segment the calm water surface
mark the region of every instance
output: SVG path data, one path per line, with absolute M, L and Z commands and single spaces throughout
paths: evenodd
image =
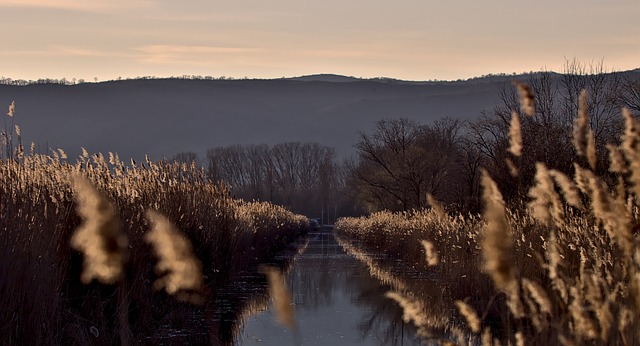
M 294 303 L 299 336 L 294 337 L 293 332 L 277 323 L 272 307 L 266 296 L 262 299 L 255 299 L 239 328 L 235 344 L 242 345 L 295 345 L 299 339 L 302 345 L 420 345 L 419 341 L 415 339 L 416 329 L 402 322 L 402 311 L 394 301 L 384 297 L 385 293 L 391 289 L 370 276 L 368 269 L 364 264 L 346 253 L 336 241 L 329 228 L 308 234 L 309 241 L 304 251 L 295 256 L 291 269 L 286 274 L 289 287 Z

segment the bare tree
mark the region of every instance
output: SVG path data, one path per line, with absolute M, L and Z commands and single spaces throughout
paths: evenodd
M 224 182 L 231 187 L 231 191 L 236 197 L 248 200 L 265 200 L 286 206 L 295 211 L 309 215 L 318 215 L 330 205 L 336 205 L 335 160 L 334 149 L 314 143 L 289 142 L 274 145 L 273 147 L 264 144 L 243 146 L 239 145 L 214 148 L 207 151 L 207 163 L 208 173 L 211 179 Z
M 579 94 L 586 89 L 588 112 L 591 118 L 590 126 L 594 133 L 599 162 L 597 166 L 602 170 L 609 166 L 604 163 L 608 157 L 605 144 L 617 141 L 622 125 L 622 119 L 619 114 L 620 94 L 623 85 L 619 73 L 605 73 L 602 63 L 585 66 L 575 61 L 566 62 L 564 74 L 559 75 L 548 72 L 530 74 L 526 83 L 530 86 L 535 97 L 535 113 L 531 116 L 520 115 L 524 152 L 521 157 L 513 157 L 508 151 L 509 140 L 507 136 L 512 112 L 519 112 L 520 108 L 515 88 L 505 86 L 500 94 L 501 101 L 492 112 L 486 112 L 469 126 L 469 138 L 472 144 L 484 157 L 484 165 L 500 185 L 507 199 L 521 197 L 531 182 L 535 173 L 535 162 L 543 162 L 549 167 L 571 174 L 573 167 L 573 162 L 579 159 L 573 148 L 571 137 L 573 123 L 578 111 Z M 509 165 L 515 165 L 518 169 L 518 179 L 513 179 Z
M 623 79 L 621 91 L 619 96 L 619 100 L 620 106 L 626 107 L 635 111 L 640 112 L 640 72 L 637 72 L 632 75 L 628 75 Z
M 430 126 L 419 125 L 407 119 L 382 120 L 377 123 L 372 133 L 360 133 L 360 141 L 356 144 L 359 154 L 359 160 L 351 173 L 359 198 L 365 203 L 370 211 L 383 209 L 396 210 L 408 210 L 425 206 L 427 193 L 438 195 L 445 199 L 450 196 L 445 184 L 455 171 L 454 163 L 458 154 L 460 122 L 454 119 L 443 119 Z

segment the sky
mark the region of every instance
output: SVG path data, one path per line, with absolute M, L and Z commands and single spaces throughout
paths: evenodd
M 640 29 L 637 22 L 640 6 L 639 0 L 543 0 L 539 1 L 491 0 L 395 0 L 181 0 L 0 0 L 0 75 L 14 79 L 73 78 L 91 81 L 142 76 L 162 77 L 188 75 L 264 78 L 277 78 L 322 73 L 331 73 L 360 77 L 386 77 L 410 80 L 449 80 L 462 79 L 493 73 L 515 73 L 544 70 L 560 71 L 567 60 L 576 59 L 585 64 L 602 62 L 608 70 L 626 70 L 640 67 Z

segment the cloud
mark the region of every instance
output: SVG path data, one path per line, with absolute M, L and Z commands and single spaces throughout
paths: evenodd
M 137 56 L 131 53 L 120 52 L 111 50 L 102 50 L 65 46 L 59 46 L 55 45 L 47 49 L 25 50 L 6 50 L 0 51 L 0 57 L 34 57 L 32 56 L 41 57 L 76 57 L 85 58 L 98 57 L 129 58 Z
M 148 7 L 154 3 L 150 0 L 93 0 L 89 1 L 83 0 L 0 0 L 0 7 L 11 7 L 34 8 L 57 9 L 73 11 L 88 12 L 104 13 Z
M 139 61 L 144 63 L 165 64 L 179 64 L 206 65 L 217 60 L 221 56 L 240 55 L 251 54 L 260 52 L 260 49 L 254 48 L 233 47 L 211 46 L 188 45 L 148 45 L 134 49 L 140 53 L 138 57 Z

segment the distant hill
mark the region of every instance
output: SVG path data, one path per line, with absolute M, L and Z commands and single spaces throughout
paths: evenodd
M 362 80 L 362 79 L 354 77 L 338 75 L 334 74 L 316 74 L 314 75 L 309 75 L 297 77 L 292 77 L 287 79 L 301 81 L 309 81 L 330 82 L 338 83 L 341 82 L 352 82 Z
M 446 116 L 474 119 L 483 110 L 490 110 L 498 101 L 498 90 L 520 76 L 488 77 L 456 82 L 408 82 L 389 79 L 364 79 L 326 74 L 285 79 L 251 80 L 139 79 L 70 85 L 48 84 L 35 84 L 24 86 L 0 85 L 0 108 L 4 113 L 10 101 L 16 101 L 15 122 L 21 126 L 25 144 L 35 141 L 42 152 L 47 148 L 63 148 L 75 157 L 82 146 L 91 152 L 118 152 L 121 158 L 142 159 L 146 153 L 153 159 L 168 157 L 182 151 L 195 151 L 202 157 L 208 148 L 237 144 L 265 143 L 272 144 L 287 141 L 312 141 L 335 147 L 340 156 L 353 153 L 358 131 L 368 131 L 379 119 L 406 117 L 426 124 Z

